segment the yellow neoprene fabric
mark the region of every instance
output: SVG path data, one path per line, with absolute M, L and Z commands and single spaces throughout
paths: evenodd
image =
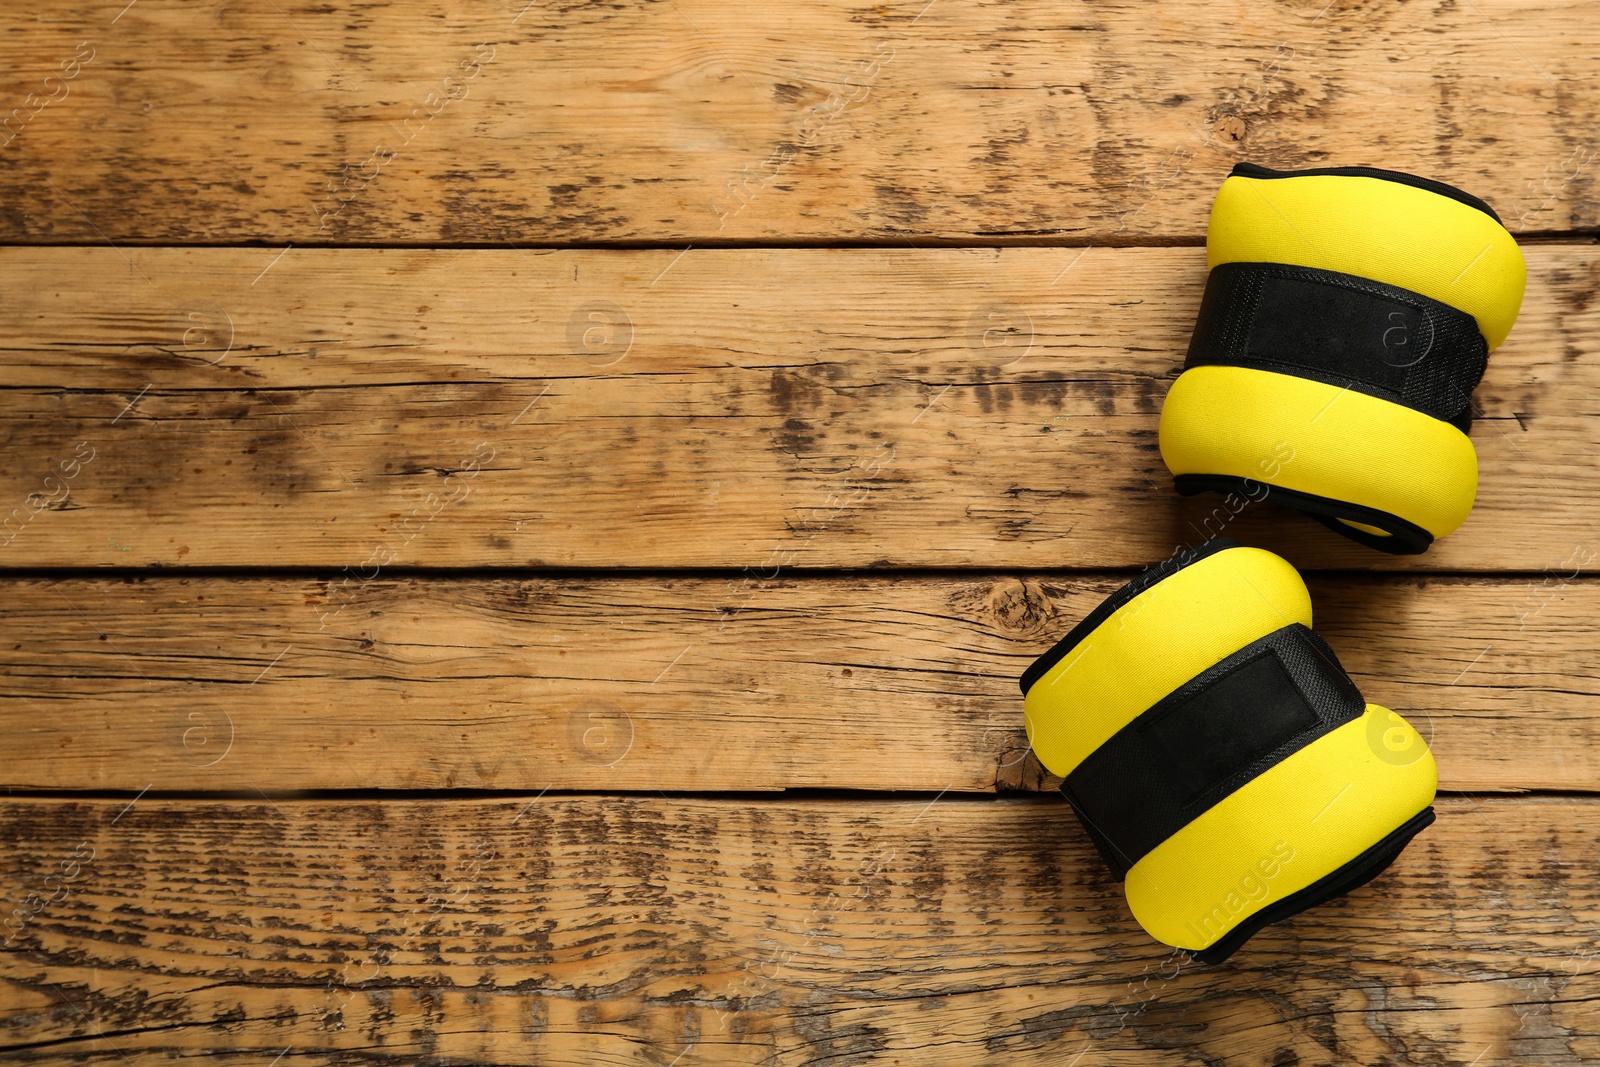
M 1476 494 L 1478 466 L 1471 440 L 1453 425 L 1371 395 L 1290 375 L 1243 367 L 1207 364 L 1184 371 L 1167 394 L 1159 425 L 1159 449 L 1170 472 L 1233 475 L 1395 514 L 1441 538 L 1459 527 L 1469 514 Z M 1277 477 L 1268 480 L 1261 471 L 1275 468 Z
M 1339 727 L 1279 762 L 1213 806 L 1139 860 L 1126 877 L 1125 892 L 1136 921 L 1157 940 L 1184 949 L 1204 949 L 1251 915 L 1330 874 L 1372 846 L 1432 803 L 1437 785 L 1436 765 L 1423 740 L 1396 713 L 1368 704 L 1364 715 Z M 1394 747 L 1416 752 L 1410 761 L 1391 758 Z M 1374 738 L 1392 738 L 1397 733 L 1405 735 L 1391 748 Z
M 1293 623 L 1312 624 L 1310 597 L 1299 574 L 1282 558 L 1260 549 L 1234 547 L 1206 556 L 1162 580 L 1124 604 L 1032 685 L 1024 699 L 1028 736 L 1039 761 L 1054 774 L 1064 777 L 1127 723 L 1183 683 L 1249 643 Z
M 1156 940 L 1193 951 L 1205 950 L 1254 915 L 1340 870 L 1430 806 L 1438 783 L 1435 765 L 1423 739 L 1396 713 L 1368 703 L 1362 715 L 1323 734 L 1226 795 L 1137 860 L 1125 878 L 1125 892 L 1134 917 Z M 1030 741 L 1043 766 L 1063 777 L 1131 721 L 1202 672 L 1265 635 L 1295 623 L 1312 626 L 1311 605 L 1303 580 L 1285 560 L 1264 550 L 1231 546 L 1211 553 L 1174 572 L 1119 606 L 1028 688 L 1025 701 Z
M 1474 316 L 1492 352 L 1504 340 L 1517 316 L 1525 290 L 1525 262 L 1514 238 L 1500 223 L 1476 208 L 1428 190 L 1373 177 L 1319 175 L 1266 179 L 1234 175 L 1224 180 L 1213 205 L 1207 236 L 1208 267 L 1231 262 L 1272 262 L 1337 271 L 1410 289 Z
M 1254 479 L 1284 489 L 1391 515 L 1438 538 L 1456 530 L 1469 514 L 1476 495 L 1478 466 L 1470 439 L 1454 426 L 1397 403 L 1298 376 L 1224 365 L 1201 365 L 1182 373 L 1164 401 L 1159 436 L 1161 454 L 1173 475 L 1219 475 Z M 1207 263 L 1266 262 L 1337 271 L 1401 287 L 1445 303 L 1473 316 L 1491 351 L 1503 341 L 1518 314 L 1526 282 L 1524 260 L 1514 238 L 1492 216 L 1448 196 L 1388 179 L 1348 175 L 1306 175 L 1265 179 L 1234 174 L 1225 180 L 1213 205 L 1207 239 Z M 1347 525 L 1371 534 L 1387 534 L 1358 514 L 1339 517 Z

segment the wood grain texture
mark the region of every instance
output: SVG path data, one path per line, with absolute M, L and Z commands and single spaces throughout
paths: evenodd
M 16 242 L 469 242 L 883 240 L 1123 242 L 1199 236 L 1217 182 L 1238 158 L 1282 166 L 1370 163 L 1428 174 L 1487 198 L 1518 230 L 1562 231 L 1600 226 L 1594 176 L 1600 93 L 1592 76 L 1600 35 L 1586 0 L 1485 0 L 1466 4 L 1328 0 L 1210 3 L 884 3 L 814 0 L 774 7 L 713 0 L 552 5 L 489 0 L 424 9 L 354 0 L 221 3 L 198 13 L 180 5 L 109 0 L 68 12 L 9 7 L 0 26 L 0 100 L 10 116 L 0 134 L 0 240 Z
M 0 269 L 21 283 L 0 302 L 0 440 L 6 449 L 0 566 L 175 565 L 419 566 L 720 567 L 764 574 L 796 567 L 1141 567 L 1223 528 L 1305 566 L 1542 571 L 1596 558 L 1600 487 L 1591 474 L 1599 442 L 1600 256 L 1593 246 L 1533 246 L 1524 314 L 1477 392 L 1481 490 L 1469 523 L 1421 557 L 1389 558 L 1346 542 L 1296 513 L 1252 504 L 1233 517 L 1220 496 L 1179 500 L 1156 450 L 1157 412 L 1187 344 L 1205 275 L 1200 249 L 476 251 L 201 249 L 1 249 Z
M 792 3 L 277 0 L 196 5 L 103 0 L 0 10 L 0 708 L 7 733 L 0 806 L 0 1062 L 24 1064 L 455 1065 L 1251 1067 L 1540 1067 L 1600 1060 L 1600 581 L 1599 391 L 1600 26 L 1583 0 L 1378 0 Z M 1371 701 L 1401 710 L 1427 737 L 1441 765 L 1440 818 L 1376 884 L 1260 935 L 1230 964 L 1207 970 L 1165 953 L 1140 930 L 1022 735 L 1019 671 L 1134 571 L 1221 532 L 1310 568 L 1317 623 Z M 1424 173 L 1485 197 L 1529 244 L 1524 315 L 1476 394 L 1482 487 L 1468 526 L 1421 557 L 1379 557 L 1285 511 L 1174 496 L 1156 448 L 1156 420 L 1200 303 L 1205 213 L 1226 170 L 1239 159 L 1283 167 L 1365 163 Z
M 1445 798 L 1438 819 L 1375 884 L 1261 933 L 1226 965 L 1204 969 L 1165 952 L 1141 931 L 1060 800 L 770 801 L 552 796 L 503 800 L 206 802 L 176 800 L 6 801 L 0 813 L 11 846 L 0 857 L 8 891 L 39 896 L 0 958 L 7 1063 L 112 1063 L 198 1059 L 222 1063 L 365 1064 L 1036 1064 L 1177 1065 L 1389 1064 L 1564 1065 L 1600 1057 L 1596 800 Z
M 379 577 L 357 586 L 302 579 L 165 578 L 7 582 L 0 626 L 0 714 L 11 724 L 0 786 L 55 790 L 446 789 L 769 790 L 802 787 L 976 791 L 1055 788 L 1028 755 L 1016 678 L 1123 578 L 780 577 L 744 587 L 729 579 L 585 578 L 502 580 Z M 1317 624 L 1370 700 L 1406 714 L 1433 746 L 1446 790 L 1591 789 L 1600 778 L 1600 657 L 1591 638 L 1600 592 L 1593 580 L 1326 577 L 1311 580 Z

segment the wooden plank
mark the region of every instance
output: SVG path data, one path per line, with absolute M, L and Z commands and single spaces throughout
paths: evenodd
M 6 801 L 0 819 L 18 845 L 0 854 L 7 891 L 28 903 L 0 963 L 8 1062 L 100 1063 L 205 1057 L 208 1062 L 591 1064 L 1061 1064 L 1077 1056 L 1098 1065 L 1416 1063 L 1564 1065 L 1600 1057 L 1596 800 L 1447 798 L 1436 823 L 1373 885 L 1261 933 L 1228 964 L 1206 969 L 1165 953 L 1131 922 L 1120 896 L 1060 800 L 783 801 L 544 796 L 505 800 L 201 802 L 147 797 L 135 801 Z
M 0 240 L 11 242 L 515 242 L 827 240 L 1074 240 L 1097 243 L 1198 236 L 1218 180 L 1239 157 L 1282 166 L 1375 163 L 1452 181 L 1489 200 L 1520 230 L 1556 231 L 1600 226 L 1593 176 L 1600 91 L 1591 75 L 1600 37 L 1586 0 L 1485 0 L 1474 4 L 1262 3 L 1067 5 L 1048 0 L 995 4 L 813 0 L 773 7 L 704 0 L 551 6 L 504 0 L 428 10 L 347 0 L 296 0 L 224 6 L 203 20 L 178 5 L 108 1 L 42 16 L 16 7 L 0 23 L 0 99 L 10 111 L 0 135 L 0 168 L 8 193 L 0 207 Z
M 1156 450 L 1157 411 L 1191 331 L 1205 272 L 1199 249 L 485 251 L 134 249 L 2 249 L 0 271 L 29 281 L 0 302 L 0 437 L 7 455 L 0 566 L 151 565 L 726 567 L 762 573 L 795 567 L 1124 567 L 1145 565 L 1224 527 L 1306 566 L 1538 571 L 1595 558 L 1600 377 L 1600 256 L 1593 246 L 1536 246 L 1525 313 L 1478 392 L 1482 488 L 1469 524 L 1421 558 L 1382 558 L 1293 513 L 1251 505 L 1232 517 L 1219 497 L 1178 500 Z
M 384 576 L 348 585 L 308 579 L 187 577 L 8 581 L 0 627 L 0 711 L 12 725 L 0 786 L 35 789 L 453 789 L 764 790 L 804 787 L 973 791 L 1055 788 L 1028 757 L 1016 678 L 1123 578 L 847 576 L 750 582 L 724 578 L 424 579 Z M 1592 638 L 1600 588 L 1592 579 L 1328 578 L 1312 580 L 1318 624 L 1370 700 L 1406 714 L 1433 746 L 1447 790 L 1591 789 L 1600 777 L 1600 656 Z

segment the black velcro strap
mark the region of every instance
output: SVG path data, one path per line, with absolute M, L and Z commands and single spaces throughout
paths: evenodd
M 1086 758 L 1065 779 L 1062 789 L 1117 878 L 1122 878 L 1139 859 L 1227 795 L 1300 748 L 1364 711 L 1365 701 L 1324 640 L 1298 622 L 1271 633 L 1212 666 L 1136 717 Z
M 1487 367 L 1488 347 L 1472 316 L 1448 305 L 1406 289 L 1339 272 L 1273 263 L 1226 263 L 1211 270 L 1184 367 L 1212 364 L 1243 366 L 1282 372 L 1348 388 L 1410 407 L 1466 431 L 1471 423 L 1471 395 Z

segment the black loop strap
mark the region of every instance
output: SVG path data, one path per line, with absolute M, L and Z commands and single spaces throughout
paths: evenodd
M 1365 710 L 1365 701 L 1324 640 L 1297 622 L 1261 638 L 1207 669 L 1135 718 L 1092 753 L 1066 777 L 1062 789 L 1118 879 L 1151 850 L 1230 793 L 1302 747 Z
M 1189 496 L 1208 491 L 1224 494 L 1239 493 L 1249 497 L 1277 502 L 1309 514 L 1330 529 L 1361 544 L 1391 554 L 1421 554 L 1435 540 L 1429 531 L 1394 514 L 1357 504 L 1230 475 L 1184 474 L 1174 476 L 1175 489 L 1181 495 Z M 1347 520 L 1385 531 L 1385 535 L 1374 534 L 1349 525 Z
M 1273 263 L 1226 263 L 1211 270 L 1184 367 L 1212 364 L 1241 366 L 1277 371 L 1348 388 L 1410 407 L 1466 431 L 1471 421 L 1471 395 L 1487 368 L 1488 346 L 1471 315 L 1410 290 L 1339 272 Z

